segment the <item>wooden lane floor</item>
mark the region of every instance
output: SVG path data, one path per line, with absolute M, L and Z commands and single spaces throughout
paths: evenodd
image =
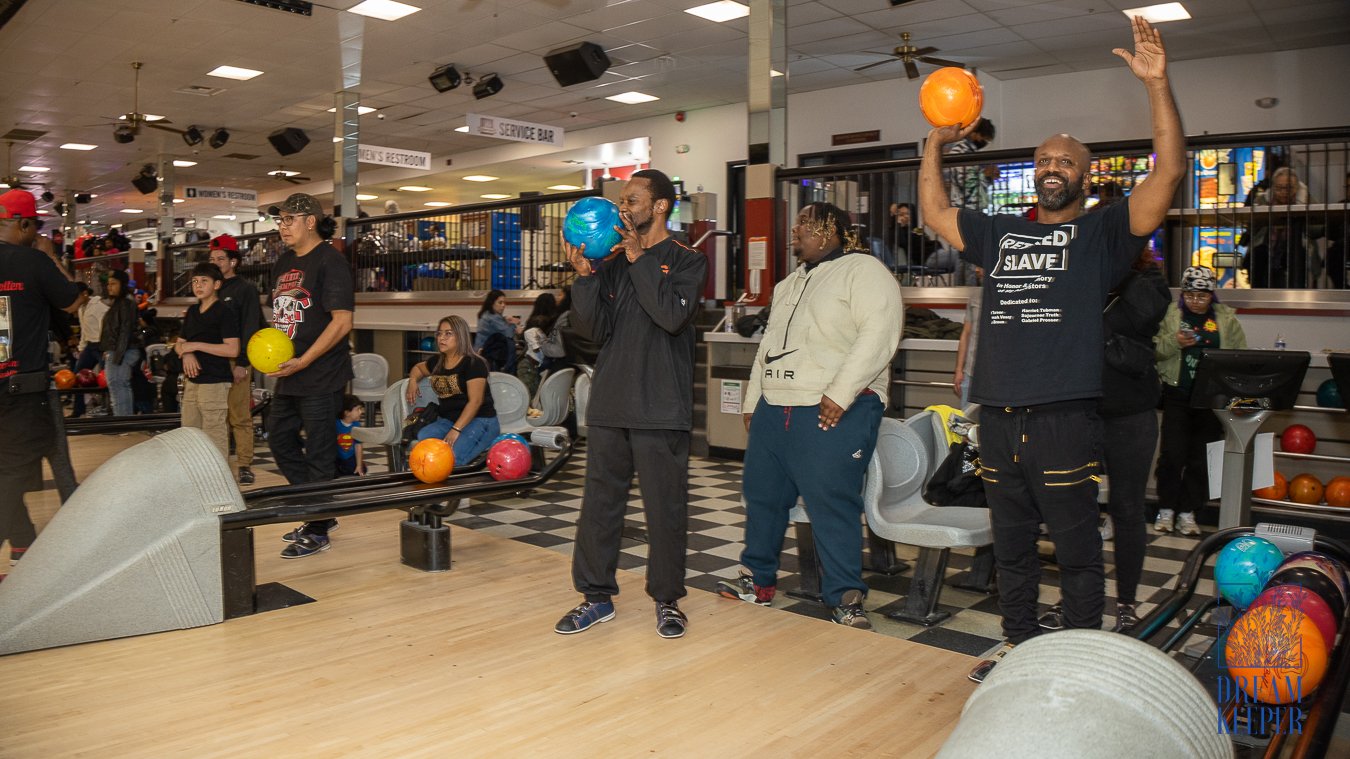
M 974 685 L 965 679 L 972 657 L 693 591 L 681 604 L 692 621 L 685 639 L 660 640 L 640 575 L 621 571 L 617 619 L 575 636 L 553 634 L 554 621 L 576 601 L 565 555 L 475 531 L 453 528 L 453 571 L 428 575 L 398 564 L 397 515 L 387 511 L 344 520 L 329 551 L 299 561 L 279 559 L 284 524 L 257 529 L 259 582 L 280 581 L 319 600 L 314 603 L 201 628 L 15 655 L 0 659 L 0 757 L 328 756 L 726 756 L 932 756 L 949 733 Z

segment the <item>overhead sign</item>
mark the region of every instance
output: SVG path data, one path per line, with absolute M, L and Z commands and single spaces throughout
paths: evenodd
M 839 146 L 857 144 L 861 144 L 880 141 L 880 130 L 870 130 L 857 132 L 834 134 L 830 137 L 832 146 Z
M 409 150 L 360 144 L 358 148 L 358 161 L 364 163 L 399 167 L 426 171 L 431 169 L 431 153 Z
M 214 200 L 235 201 L 257 205 L 258 201 L 258 196 L 256 191 L 248 189 L 212 187 L 184 186 L 184 197 L 188 200 Z
M 538 144 L 544 144 L 562 147 L 564 143 L 564 129 L 555 126 L 538 124 L 470 113 L 467 116 L 469 133 L 493 138 Z

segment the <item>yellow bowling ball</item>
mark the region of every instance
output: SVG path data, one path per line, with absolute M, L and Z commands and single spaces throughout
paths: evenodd
M 278 329 L 269 327 L 259 330 L 249 339 L 246 350 L 249 361 L 253 367 L 264 373 L 276 372 L 280 365 L 294 357 L 295 353 L 292 341 L 285 333 Z

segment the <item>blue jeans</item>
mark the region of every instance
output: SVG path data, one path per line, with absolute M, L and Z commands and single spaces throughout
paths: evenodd
M 497 416 L 490 417 L 476 417 L 463 428 L 453 445 L 454 458 L 458 467 L 472 461 L 489 448 L 493 441 L 501 432 Z M 433 438 L 444 439 L 453 426 L 453 420 L 438 419 L 419 430 L 417 441 Z
M 125 351 L 121 362 L 115 362 L 111 352 L 105 354 L 105 369 L 113 415 L 118 416 L 125 416 L 134 414 L 134 402 L 131 381 L 131 372 L 138 370 L 142 355 L 140 346 L 129 346 Z
M 82 369 L 96 370 L 103 358 L 103 354 L 92 345 L 86 345 L 77 358 L 74 371 L 78 373 Z M 74 394 L 73 417 L 83 416 L 86 411 L 86 393 L 81 393 Z

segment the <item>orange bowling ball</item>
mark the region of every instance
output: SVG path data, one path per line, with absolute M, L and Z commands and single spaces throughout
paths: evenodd
M 1297 503 L 1308 504 L 1319 504 L 1322 499 L 1324 489 L 1322 483 L 1313 475 L 1305 473 L 1296 476 L 1289 483 L 1289 500 Z
M 74 387 L 76 383 L 76 377 L 74 372 L 68 369 L 61 369 L 53 375 L 54 382 L 57 388 L 63 390 L 69 389 Z
M 933 72 L 925 79 L 920 90 L 920 106 L 925 118 L 935 127 L 954 125 L 963 126 L 971 124 L 980 116 L 983 100 L 983 89 L 975 75 L 961 67 L 944 67 Z
M 1254 496 L 1271 500 L 1285 500 L 1288 494 L 1288 483 L 1284 475 L 1277 471 L 1274 476 L 1275 480 L 1273 485 L 1252 491 Z
M 1324 495 L 1327 505 L 1344 508 L 1350 508 L 1350 477 L 1341 477 L 1333 478 L 1327 485 L 1324 491 Z
M 409 454 L 409 470 L 423 483 L 439 483 L 447 479 L 454 467 L 454 453 L 451 445 L 440 438 L 428 438 L 417 443 Z
M 1224 648 L 1224 662 L 1236 684 L 1257 701 L 1272 704 L 1292 703 L 1315 690 L 1325 675 L 1328 664 L 1328 646 L 1314 622 L 1301 611 L 1286 606 L 1266 605 L 1251 608 L 1236 620 L 1227 633 Z

